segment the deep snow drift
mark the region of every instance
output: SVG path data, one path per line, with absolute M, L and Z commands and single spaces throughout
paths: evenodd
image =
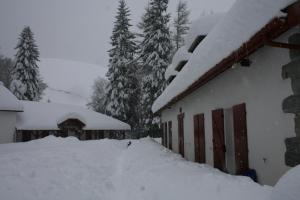
M 128 141 L 119 141 L 106 139 L 98 141 L 79 141 L 74 138 L 61 139 L 50 136 L 44 139 L 24 143 L 0 145 L 0 199 L 26 199 L 30 200 L 41 199 L 45 200 L 66 199 L 79 200 L 88 199 L 117 200 L 121 199 L 126 200 L 173 200 L 192 199 L 215 200 L 264 200 L 269 198 L 272 191 L 272 187 L 261 186 L 244 177 L 238 177 L 225 174 L 208 166 L 185 161 L 178 155 L 171 152 L 149 138 L 132 141 L 131 145 L 127 148 Z

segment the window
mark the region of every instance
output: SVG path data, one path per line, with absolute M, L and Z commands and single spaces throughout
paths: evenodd
M 197 37 L 194 41 L 191 46 L 188 50 L 188 52 L 193 53 L 194 51 L 201 42 L 206 36 L 207 35 L 201 35 Z
M 214 167 L 232 174 L 241 174 L 248 169 L 249 162 L 248 161 L 248 152 L 247 133 L 246 110 L 246 104 L 242 104 L 236 105 L 231 108 L 227 109 L 220 109 L 212 111 L 213 133 L 214 164 Z
M 179 72 L 180 72 L 185 65 L 188 61 L 186 60 L 182 60 L 184 61 L 180 61 L 178 65 L 176 66 L 175 70 Z

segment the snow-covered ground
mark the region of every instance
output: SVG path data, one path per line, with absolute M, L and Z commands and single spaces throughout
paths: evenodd
M 44 81 L 48 86 L 43 97 L 43 102 L 47 102 L 49 100 L 56 103 L 69 104 L 81 106 L 85 107 L 87 103 L 88 103 L 93 91 L 92 88 L 95 80 L 99 77 L 104 78 L 107 71 L 107 68 L 91 64 L 60 59 L 56 59 L 42 58 L 39 64 L 40 72 L 42 77 Z
M 41 199 L 46 200 L 65 199 L 80 200 L 84 199 L 115 200 L 155 200 L 173 200 L 192 199 L 215 200 L 264 200 L 269 198 L 272 188 L 267 186 L 261 186 L 244 177 L 238 177 L 225 174 L 208 166 L 185 161 L 180 156 L 169 151 L 150 138 L 132 141 L 131 145 L 127 148 L 128 141 L 121 141 L 104 139 L 99 141 L 79 141 L 74 138 L 57 138 L 50 136 L 44 139 L 32 141 L 27 143 L 7 144 L 0 145 L 0 199 L 27 200 Z

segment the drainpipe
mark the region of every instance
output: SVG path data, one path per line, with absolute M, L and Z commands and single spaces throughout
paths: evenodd
M 282 104 L 282 108 L 285 113 L 290 113 L 295 114 L 294 122 L 295 124 L 295 129 L 296 137 L 286 138 L 285 141 L 286 148 L 285 159 L 285 164 L 288 166 L 293 167 L 300 164 L 300 50 L 292 50 L 291 48 L 290 53 L 291 62 L 286 65 L 282 67 L 282 75 L 283 79 L 291 78 L 291 83 L 293 94 L 285 99 Z M 300 32 L 289 37 L 289 44 L 300 44 Z

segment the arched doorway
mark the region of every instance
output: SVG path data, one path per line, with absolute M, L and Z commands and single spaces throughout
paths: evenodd
M 78 119 L 68 119 L 58 124 L 60 131 L 57 136 L 64 137 L 73 136 L 79 138 L 77 139 L 81 139 L 81 138 L 83 131 L 84 130 L 82 130 L 85 125 L 83 122 Z

